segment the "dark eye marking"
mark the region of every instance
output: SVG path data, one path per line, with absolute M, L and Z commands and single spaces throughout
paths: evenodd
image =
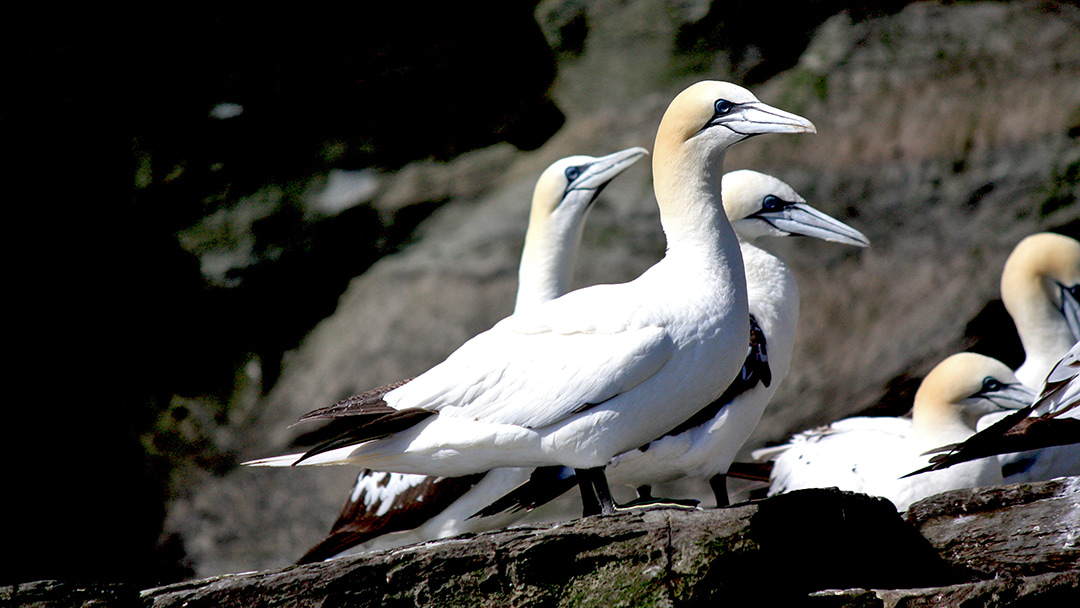
M 570 166 L 565 171 L 565 175 L 568 181 L 572 182 L 578 178 L 583 173 L 582 167 L 578 166 Z
M 983 393 L 1000 391 L 1006 386 L 996 379 L 988 375 L 983 381 L 982 390 Z
M 717 99 L 714 105 L 714 109 L 717 115 L 723 115 L 728 113 L 736 106 L 732 102 L 722 99 Z
M 782 209 L 786 206 L 784 201 L 778 197 L 770 194 L 764 197 L 762 201 L 762 209 L 766 211 L 774 211 Z

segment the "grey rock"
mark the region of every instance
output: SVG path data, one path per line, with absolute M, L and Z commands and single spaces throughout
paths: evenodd
M 949 491 L 912 504 L 905 516 L 949 562 L 965 567 L 980 578 L 1029 576 L 1064 570 L 1080 570 L 1080 477 L 1066 477 L 1043 482 Z
M 1015 3 L 942 4 L 917 2 L 897 14 L 856 21 L 841 13 L 821 26 L 797 66 L 753 88 L 760 99 L 811 118 L 819 128 L 816 137 L 757 137 L 731 150 L 726 168 L 752 168 L 780 176 L 819 208 L 862 230 L 872 241 L 870 250 L 856 251 L 824 243 L 786 242 L 777 246 L 794 268 L 802 291 L 800 331 L 790 372 L 747 448 L 782 439 L 792 431 L 852 414 L 886 397 L 890 381 L 922 375 L 943 357 L 972 345 L 967 326 L 998 294 L 999 271 L 1013 244 L 1032 232 L 1071 225 L 1080 217 L 1076 130 L 1079 125 L 1080 9 L 1070 4 Z M 231 424 L 216 435 L 222 450 L 244 459 L 282 453 L 309 428 L 287 428 L 301 414 L 356 392 L 420 373 L 510 312 L 530 193 L 535 178 L 549 162 L 572 153 L 604 153 L 632 145 L 651 147 L 655 126 L 672 96 L 692 79 L 729 77 L 719 55 L 711 73 L 678 73 L 668 37 L 700 11 L 653 14 L 641 3 L 601 3 L 562 3 L 566 11 L 585 11 L 588 30 L 581 52 L 562 66 L 552 94 L 567 114 L 566 126 L 538 151 L 482 154 L 453 162 L 483 164 L 477 172 L 453 164 L 421 176 L 491 175 L 484 167 L 504 168 L 488 191 L 440 189 L 455 196 L 419 227 L 412 245 L 381 260 L 350 284 L 333 315 L 322 321 L 286 359 L 280 379 L 265 398 L 230 414 Z M 326 470 L 194 472 L 171 505 L 165 529 L 180 535 L 199 576 L 287 565 L 329 529 L 356 470 L 345 467 Z M 587 224 L 574 286 L 630 280 L 662 255 L 664 246 L 646 165 L 632 167 L 605 191 Z M 613 28 L 620 18 L 635 22 L 646 15 L 641 31 Z M 410 196 L 401 195 L 387 209 L 399 209 Z M 625 81 L 640 62 L 640 81 Z M 708 497 L 703 487 L 678 487 Z M 422 190 L 402 183 L 396 193 Z

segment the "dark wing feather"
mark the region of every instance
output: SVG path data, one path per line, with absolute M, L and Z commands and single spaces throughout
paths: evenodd
M 375 515 L 383 505 L 377 502 L 368 505 L 363 492 L 354 500 L 347 500 L 327 537 L 310 549 L 298 560 L 299 564 L 318 562 L 332 557 L 346 550 L 385 534 L 414 529 L 440 513 L 474 486 L 486 473 L 460 477 L 426 477 L 421 483 L 395 495 L 388 511 L 383 515 Z M 382 475 L 384 480 L 389 480 L 390 473 L 379 473 L 366 470 L 363 475 Z
M 387 393 L 411 381 L 411 378 L 387 385 L 378 387 L 357 395 L 349 397 L 330 406 L 312 411 L 298 419 L 297 423 L 314 420 L 329 419 L 352 416 L 377 416 L 387 414 L 397 410 L 387 405 L 383 398 Z
M 932 457 L 928 466 L 903 476 L 908 477 L 925 472 L 944 469 L 959 463 L 1002 454 L 1034 450 L 1053 446 L 1080 443 L 1080 420 L 1060 417 L 1068 408 L 1037 417 L 1028 417 L 1036 405 L 1032 405 L 1015 411 L 961 443 L 943 446 L 927 453 L 948 451 Z
M 470 517 L 486 517 L 505 512 L 516 513 L 522 511 L 528 511 L 554 500 L 578 484 L 574 470 L 560 466 L 547 466 L 535 469 L 529 480 Z
M 295 466 L 309 458 L 335 449 L 359 444 L 374 439 L 392 434 L 410 428 L 425 419 L 438 413 L 420 408 L 407 408 L 400 410 L 389 408 L 389 412 L 359 425 L 342 433 L 334 438 L 319 444 L 309 450 L 292 465 Z

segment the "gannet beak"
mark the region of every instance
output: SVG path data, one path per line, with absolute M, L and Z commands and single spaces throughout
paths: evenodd
M 1080 342 L 1080 303 L 1077 299 L 1078 286 L 1067 287 L 1064 285 L 1060 285 L 1060 292 L 1062 304 L 1061 309 L 1074 342 Z
M 802 117 L 770 106 L 759 101 L 752 101 L 736 104 L 732 111 L 716 117 L 711 121 L 709 126 L 723 126 L 737 133 L 749 136 L 768 133 L 816 133 L 816 127 L 808 120 Z
M 870 244 L 866 236 L 857 230 L 804 203 L 792 203 L 774 211 L 762 210 L 750 216 L 765 221 L 778 230 L 793 235 L 800 235 L 817 238 L 827 241 L 867 248 Z
M 983 391 L 978 395 L 1002 409 L 1018 409 L 1030 406 L 1037 397 L 1035 391 L 1019 383 L 1001 385 L 999 389 L 988 391 Z
M 594 190 L 596 195 L 614 178 L 641 158 L 648 155 L 648 151 L 641 147 L 634 147 L 601 157 L 586 166 L 582 173 L 567 186 L 567 192 L 574 190 Z

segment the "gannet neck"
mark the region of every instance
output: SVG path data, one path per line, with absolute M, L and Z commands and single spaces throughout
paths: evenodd
M 580 242 L 586 215 L 599 194 L 609 182 L 649 152 L 642 147 L 633 147 L 598 158 L 580 155 L 560 159 L 551 165 L 541 174 L 534 189 L 529 221 L 519 271 L 519 285 L 515 309 L 516 314 L 569 292 L 573 265 Z
M 764 104 L 745 89 L 731 83 L 704 81 L 687 88 L 674 99 L 662 118 L 655 141 L 653 164 L 654 187 L 660 211 L 661 221 L 669 243 L 669 255 L 679 249 L 703 252 L 706 256 L 719 254 L 722 259 L 735 252 L 737 243 L 723 208 L 720 187 L 725 151 L 732 145 L 756 134 L 785 132 L 792 133 L 816 132 L 813 125 L 805 119 Z
M 1025 363 L 1016 371 L 1017 375 L 1027 386 L 1038 387 L 1050 369 L 1080 338 L 1080 316 L 1074 295 L 1080 282 L 1080 242 L 1067 236 L 1051 233 L 1040 233 L 1025 238 L 1016 246 L 1006 262 L 1001 279 L 1001 291 L 1003 303 L 1013 319 L 1025 351 Z

